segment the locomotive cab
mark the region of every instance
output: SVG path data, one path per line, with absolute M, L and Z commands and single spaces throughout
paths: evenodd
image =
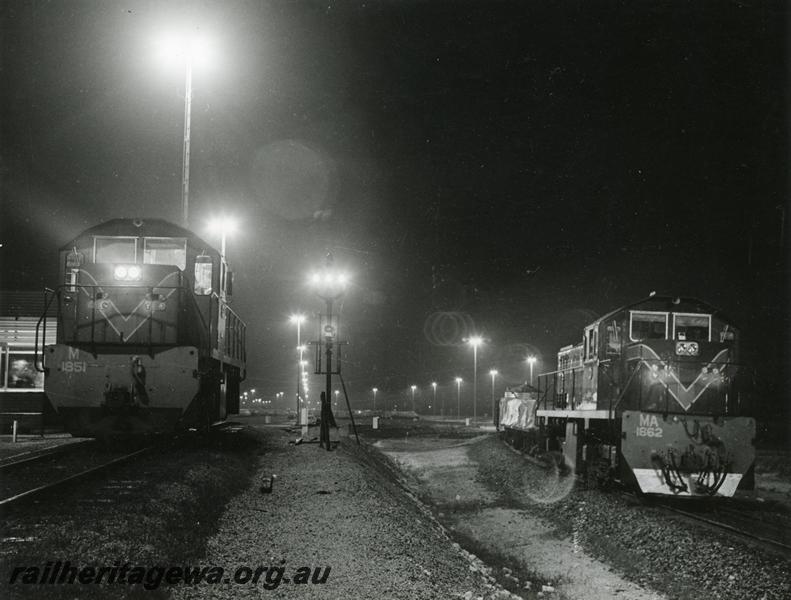
M 89 229 L 70 242 L 60 252 L 61 282 L 51 299 L 58 304 L 58 342 L 44 351 L 45 390 L 64 419 L 68 430 L 76 435 L 101 436 L 167 432 L 187 428 L 202 428 L 238 410 L 238 390 L 245 373 L 244 324 L 227 304 L 231 276 L 223 257 L 202 240 L 185 229 L 160 220 L 116 219 Z
M 755 421 L 749 416 L 740 379 L 739 333 L 730 320 L 714 308 L 693 298 L 651 297 L 609 313 L 584 328 L 581 343 L 560 349 L 557 370 L 538 376 L 535 435 L 549 448 L 559 442 L 567 464 L 597 480 L 613 475 L 631 483 L 646 493 L 673 495 L 732 495 L 740 484 L 747 483 L 755 457 Z

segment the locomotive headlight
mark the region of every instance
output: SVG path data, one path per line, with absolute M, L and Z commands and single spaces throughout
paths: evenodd
M 141 278 L 142 272 L 141 268 L 136 265 L 117 265 L 114 270 L 114 278 L 117 280 L 129 281 L 138 280 Z
M 699 352 L 699 346 L 697 342 L 691 341 L 676 341 L 676 354 L 680 356 L 697 356 Z

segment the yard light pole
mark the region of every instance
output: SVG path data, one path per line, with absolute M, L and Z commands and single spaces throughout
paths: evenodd
M 468 344 L 473 348 L 474 363 L 473 378 L 473 422 L 475 422 L 477 417 L 477 348 L 483 343 L 483 339 L 479 336 L 474 336 L 467 339 Z
M 372 410 L 375 411 L 376 409 L 375 404 L 376 406 L 376 395 L 378 391 L 378 388 L 374 387 L 372 388 L 373 398 L 373 403 Z
M 497 405 L 495 401 L 495 379 L 498 373 L 497 369 L 491 369 L 489 373 L 492 379 L 492 393 L 491 397 L 492 401 L 493 419 L 495 425 L 497 426 L 498 414 Z
M 437 390 L 437 382 L 432 382 L 431 385 L 433 389 L 433 399 L 434 409 L 436 412 L 437 408 L 437 402 L 436 398 Z
M 184 227 L 189 227 L 189 187 L 190 165 L 191 125 L 191 106 L 193 94 L 193 68 L 196 62 L 207 62 L 209 53 L 206 40 L 194 34 L 189 36 L 185 35 L 172 37 L 160 40 L 159 47 L 161 58 L 171 61 L 175 58 L 183 61 L 185 73 L 184 117 L 183 138 L 182 197 L 182 218 Z
M 530 384 L 532 388 L 533 382 L 533 373 L 534 365 L 536 361 L 537 360 L 535 356 L 528 356 L 526 360 L 529 366 L 530 370 Z
M 412 407 L 412 411 L 416 413 L 415 406 L 415 392 L 417 388 L 417 386 L 415 385 L 411 385 L 410 387 L 411 391 Z
M 306 317 L 301 314 L 295 314 L 290 317 L 290 322 L 296 324 L 297 328 L 297 350 L 298 354 L 297 373 L 296 400 L 296 409 L 297 413 L 296 418 L 296 424 L 298 427 L 301 423 L 300 408 L 300 382 L 303 365 L 303 352 L 304 348 L 301 344 L 301 324 L 305 321 Z
M 192 90 L 192 68 L 193 64 L 192 53 L 188 51 L 186 61 L 185 98 L 184 123 L 183 148 L 182 196 L 182 202 L 183 218 L 184 228 L 189 227 L 189 177 L 190 155 L 191 131 L 191 112 Z
M 457 385 L 457 418 L 460 418 L 460 392 L 461 384 L 463 380 L 461 377 L 457 377 L 456 376 L 455 381 Z

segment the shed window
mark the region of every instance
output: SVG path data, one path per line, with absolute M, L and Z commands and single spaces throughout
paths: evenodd
M 13 350 L 0 353 L 0 387 L 8 389 L 43 389 L 44 385 L 44 374 L 36 370 L 34 366 L 32 352 L 15 352 Z

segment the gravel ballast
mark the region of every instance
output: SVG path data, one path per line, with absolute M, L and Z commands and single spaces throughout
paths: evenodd
M 373 460 L 370 448 L 356 445 L 353 438 L 346 439 L 331 453 L 314 444 L 293 445 L 295 435 L 269 428 L 266 432 L 267 450 L 261 457 L 254 484 L 230 502 L 219 522 L 219 531 L 208 540 L 203 565 L 220 565 L 228 574 L 243 566 L 268 568 L 256 584 L 224 583 L 172 587 L 173 598 L 231 598 L 244 597 L 303 598 L 395 598 L 508 598 L 510 593 L 493 584 L 476 561 L 450 540 L 434 518 Z M 319 576 L 329 571 L 324 583 L 295 584 L 296 575 L 306 566 L 312 575 L 317 568 Z M 283 578 L 275 588 L 277 573 L 269 568 L 282 568 Z M 276 476 L 269 492 L 271 476 Z
M 489 488 L 498 490 L 511 506 L 522 509 L 553 524 L 560 535 L 570 536 L 590 554 L 609 564 L 634 581 L 665 593 L 671 598 L 740 600 L 747 599 L 781 600 L 791 598 L 791 565 L 785 556 L 753 545 L 722 532 L 688 521 L 671 518 L 665 513 L 613 492 L 580 489 L 576 484 L 550 502 L 537 502 L 530 497 L 546 485 L 547 473 L 514 452 L 496 437 L 492 436 L 470 447 L 469 457 L 479 465 L 479 480 Z

